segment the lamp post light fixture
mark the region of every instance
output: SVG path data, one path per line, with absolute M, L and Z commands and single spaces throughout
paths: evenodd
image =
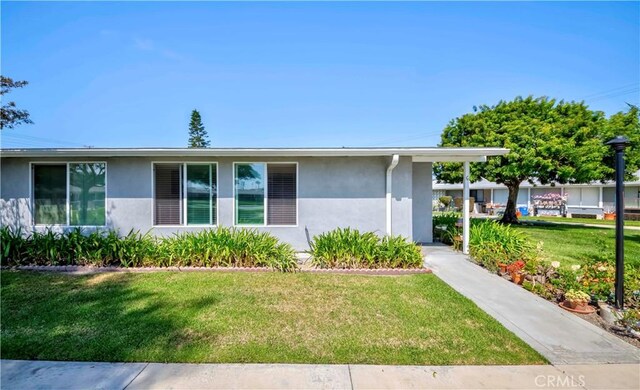
M 615 304 L 618 309 L 623 309 L 624 301 L 624 208 L 624 174 L 625 170 L 624 151 L 629 144 L 629 140 L 623 136 L 617 136 L 606 143 L 615 151 L 615 170 L 616 192 L 616 260 L 615 289 Z

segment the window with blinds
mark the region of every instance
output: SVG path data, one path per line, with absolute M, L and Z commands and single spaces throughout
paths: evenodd
M 267 198 L 267 225 L 296 225 L 297 220 L 296 199 L 297 201 L 296 164 L 267 164 L 267 170 L 268 174 L 267 181 L 268 185 Z
M 264 226 L 297 225 L 297 164 L 293 163 L 236 163 L 234 167 L 235 219 L 235 225 L 259 225 Z
M 213 163 L 159 163 L 154 165 L 154 225 L 215 225 L 217 221 L 217 165 Z
M 154 216 L 154 225 L 181 225 L 182 223 L 182 164 L 154 164 L 154 201 L 155 205 Z

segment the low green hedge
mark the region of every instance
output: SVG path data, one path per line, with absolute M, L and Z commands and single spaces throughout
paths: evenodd
M 371 232 L 362 233 L 357 230 L 348 228 L 340 228 L 314 236 L 310 251 L 312 265 L 321 268 L 350 268 L 367 269 L 390 268 L 420 268 L 423 264 L 421 248 L 417 245 L 399 236 L 390 237 L 386 236 L 382 238 Z
M 21 232 L 2 227 L 0 231 L 0 253 L 2 265 L 81 265 L 134 267 L 145 266 L 207 266 L 269 267 L 281 271 L 294 271 L 297 267 L 295 252 L 291 246 L 281 242 L 268 233 L 262 233 L 255 230 L 220 227 L 193 233 L 184 233 L 164 238 L 158 238 L 132 231 L 121 237 L 116 231 L 94 231 L 89 233 L 76 229 L 62 234 L 51 231 L 34 232 L 25 237 Z

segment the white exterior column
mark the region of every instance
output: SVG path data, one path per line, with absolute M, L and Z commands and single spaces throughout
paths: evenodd
M 470 165 L 468 161 L 464 161 L 463 188 L 463 244 L 462 248 L 463 254 L 469 254 L 470 217 Z
M 528 188 L 527 209 L 530 209 L 531 207 L 531 187 Z
M 603 188 L 601 185 L 599 188 L 599 200 L 598 207 L 601 209 L 603 209 Z

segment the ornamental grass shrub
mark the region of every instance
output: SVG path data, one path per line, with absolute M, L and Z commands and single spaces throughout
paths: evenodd
M 470 231 L 469 248 L 470 255 L 479 263 L 494 273 L 498 268 L 498 263 L 510 264 L 519 260 L 526 262 L 531 259 L 537 258 L 538 254 L 537 249 L 523 232 L 513 229 L 510 225 L 505 225 L 493 220 L 478 220 L 476 219 L 471 221 Z
M 310 254 L 312 265 L 321 268 L 340 268 L 363 269 L 394 268 L 420 268 L 423 264 L 421 247 L 400 236 L 386 236 L 381 238 L 372 232 L 361 232 L 355 229 L 347 228 L 338 228 L 333 230 L 313 237 Z
M 157 265 L 164 266 L 189 266 L 266 267 L 285 272 L 294 271 L 297 267 L 297 263 L 294 249 L 288 244 L 281 242 L 271 234 L 253 229 L 248 229 L 219 227 L 215 229 L 202 230 L 198 232 L 177 234 L 160 240 L 157 247 Z
M 49 230 L 43 232 L 35 231 L 25 236 L 21 230 L 13 230 L 3 226 L 0 230 L 0 253 L 2 265 L 83 265 L 104 266 L 115 265 L 128 267 L 141 265 L 153 259 L 154 240 L 148 235 L 143 235 L 135 231 L 131 231 L 125 236 L 120 237 L 115 231 L 97 231 L 85 232 L 79 228 L 63 233 L 59 233 Z
M 0 253 L 2 265 L 81 265 L 134 267 L 145 266 L 220 266 L 267 267 L 284 272 L 293 271 L 297 268 L 295 252 L 291 246 L 281 242 L 268 233 L 261 233 L 255 230 L 218 227 L 214 229 L 179 234 L 164 238 L 158 238 L 132 230 L 126 236 L 119 236 L 117 232 L 112 230 L 99 230 L 86 232 L 79 228 L 63 233 L 58 233 L 51 230 L 24 235 L 21 231 L 2 227 L 0 231 Z

